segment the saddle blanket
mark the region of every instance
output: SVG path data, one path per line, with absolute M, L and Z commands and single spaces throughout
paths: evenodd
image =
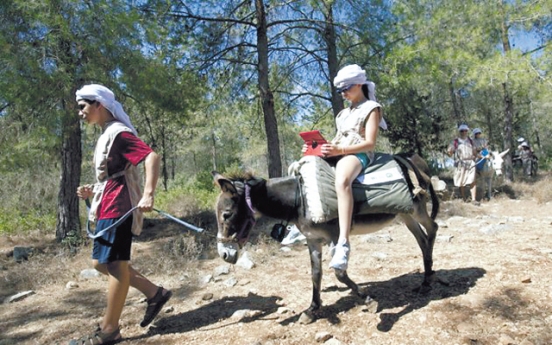
M 413 209 L 413 196 L 411 190 L 400 166 L 390 154 L 376 153 L 373 161 L 359 177 L 353 182 L 353 192 L 355 203 L 354 214 L 396 213 L 410 213 Z M 337 218 L 337 196 L 335 190 L 335 168 L 323 159 L 317 156 L 306 156 L 293 163 L 288 170 L 289 174 L 301 177 L 304 200 L 308 207 L 308 214 L 313 222 L 322 223 Z

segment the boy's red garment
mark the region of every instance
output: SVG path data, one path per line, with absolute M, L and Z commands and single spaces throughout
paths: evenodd
M 121 132 L 115 139 L 110 150 L 107 162 L 107 170 L 110 176 L 124 170 L 128 163 L 135 166 L 142 162 L 153 150 L 141 140 L 130 132 Z M 121 217 L 132 208 L 124 176 L 108 180 L 106 184 L 101 202 L 97 212 L 97 219 L 108 219 Z

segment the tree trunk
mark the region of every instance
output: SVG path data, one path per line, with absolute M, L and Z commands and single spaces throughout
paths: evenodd
M 504 150 L 511 149 L 512 135 L 513 109 L 513 103 L 506 83 L 503 83 L 504 99 L 503 97 L 504 107 L 504 125 L 503 129 L 504 133 L 504 139 L 503 143 L 504 147 Z M 513 169 L 511 157 L 511 151 L 505 157 L 504 162 L 505 178 L 510 181 L 513 181 Z
M 68 110 L 67 104 L 72 104 L 72 102 L 64 101 L 64 105 L 65 113 L 62 119 L 62 130 L 61 165 L 62 169 L 61 173 L 58 197 L 58 207 L 56 229 L 56 240 L 59 242 L 68 236 L 68 232 L 73 231 L 80 232 L 79 209 L 79 201 L 76 192 L 80 180 L 81 172 L 82 153 L 81 146 L 81 133 L 79 119 L 72 110 Z
M 331 92 L 331 100 L 332 108 L 335 118 L 344 107 L 342 97 L 336 90 L 333 81 L 336 76 L 339 69 L 339 64 L 337 55 L 336 38 L 335 28 L 333 18 L 333 6 L 331 2 L 325 2 L 327 13 L 324 13 L 325 19 L 325 28 L 323 36 L 326 43 L 327 51 L 330 88 Z
M 279 141 L 277 120 L 275 114 L 273 95 L 269 85 L 269 68 L 268 49 L 267 26 L 265 9 L 263 0 L 255 0 L 257 25 L 257 40 L 258 62 L 258 80 L 264 118 L 265 130 L 267 138 L 268 164 L 268 168 L 269 178 L 282 177 L 282 167 Z
M 451 80 L 449 84 L 449 90 L 455 119 L 457 123 L 457 125 L 462 121 L 463 121 L 457 102 L 456 93 L 454 89 L 454 87 L 452 79 Z
M 169 178 L 168 174 L 167 159 L 167 149 L 166 140 L 165 127 L 163 126 L 162 125 L 160 129 L 162 152 L 161 158 L 162 162 L 162 169 L 163 185 L 164 191 L 168 191 L 168 178 Z
M 512 133 L 512 129 L 514 109 L 513 101 L 508 88 L 507 81 L 502 84 L 504 93 L 503 97 L 504 109 L 504 150 L 511 149 L 513 141 Z M 503 50 L 506 56 L 511 50 L 508 34 L 509 29 L 506 23 L 506 19 L 503 0 L 499 0 L 499 3 L 502 16 L 501 27 L 501 34 Z M 512 150 L 506 155 L 504 160 L 505 178 L 510 181 L 514 180 L 512 161 L 511 159 L 512 155 Z

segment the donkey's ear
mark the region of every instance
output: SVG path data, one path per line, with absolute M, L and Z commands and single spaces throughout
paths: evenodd
M 499 156 L 503 158 L 509 151 L 511 149 L 506 149 L 506 150 L 500 153 Z
M 231 181 L 215 171 L 212 171 L 213 179 L 214 177 L 214 182 L 221 188 L 222 192 L 235 194 L 237 191 L 235 187 Z

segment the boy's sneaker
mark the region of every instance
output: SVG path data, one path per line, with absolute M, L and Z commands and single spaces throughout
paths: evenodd
M 341 270 L 346 270 L 348 266 L 348 260 L 350 251 L 350 247 L 348 243 L 338 243 L 335 247 L 335 251 L 330 262 L 329 267 L 334 269 Z

